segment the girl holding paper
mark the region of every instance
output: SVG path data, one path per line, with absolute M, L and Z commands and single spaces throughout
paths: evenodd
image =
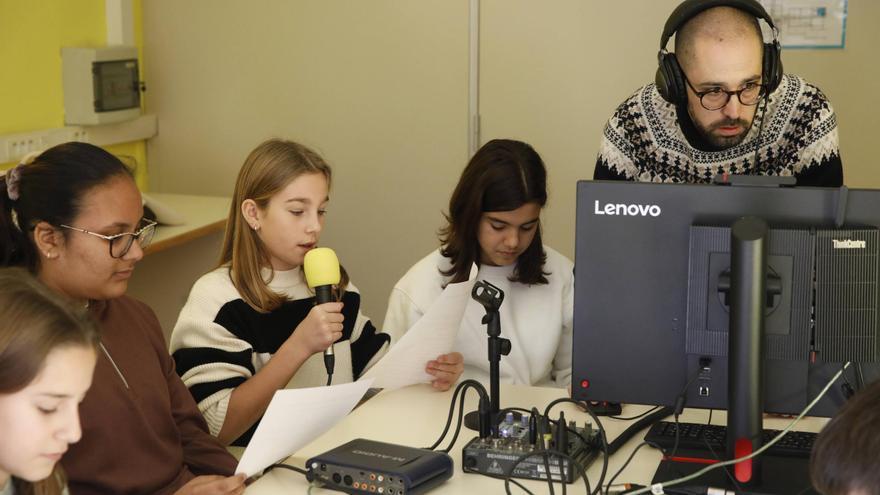
M 567 386 L 570 381 L 571 369 L 573 301 L 573 262 L 541 242 L 540 214 L 547 200 L 545 167 L 539 155 L 529 144 L 512 140 L 492 140 L 479 149 L 465 168 L 451 198 L 445 226 L 440 232 L 441 247 L 418 262 L 396 284 L 390 296 L 384 324 L 386 331 L 394 335 L 402 335 L 423 315 L 448 284 L 467 280 L 474 263 L 479 268 L 477 279 L 487 281 L 502 289 L 505 295 L 501 308 L 501 335 L 512 342 L 511 353 L 500 360 L 501 382 L 521 384 Z M 487 328 L 481 321 L 486 311 L 477 301 L 468 301 L 457 337 L 456 349 L 464 356 L 465 377 L 488 382 Z
M 200 278 L 194 285 L 172 333 L 171 348 L 180 375 L 198 403 L 214 435 L 227 445 L 246 446 L 276 389 L 323 386 L 328 380 L 321 354 L 333 342 L 335 354 L 334 383 L 350 382 L 358 377 L 384 354 L 390 344 L 390 336 L 377 330 L 360 311 L 360 294 L 344 273 L 336 291 L 342 293 L 338 301 L 315 305 L 315 294 L 307 287 L 302 268 L 306 252 L 317 246 L 324 224 L 331 179 L 331 169 L 317 153 L 298 143 L 273 138 L 259 145 L 246 159 L 238 175 L 218 268 Z M 460 353 L 439 356 L 427 371 L 434 376 L 433 387 L 446 391 L 457 379 L 463 367 Z

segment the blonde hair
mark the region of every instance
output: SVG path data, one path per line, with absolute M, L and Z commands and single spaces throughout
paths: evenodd
M 331 182 L 331 168 L 316 152 L 301 144 L 289 140 L 271 139 L 260 144 L 248 155 L 238 175 L 226 227 L 219 265 L 229 267 L 231 280 L 244 301 L 259 312 L 269 312 L 279 307 L 287 298 L 269 289 L 268 283 L 272 280 L 263 280 L 261 268 L 269 265 L 269 255 L 257 234 L 242 217 L 241 206 L 246 199 L 252 199 L 260 209 L 266 209 L 271 198 L 298 177 L 307 174 L 319 173 L 325 177 L 329 186 Z
M 0 394 L 9 394 L 17 392 L 30 384 L 42 370 L 48 355 L 53 349 L 74 346 L 98 349 L 98 331 L 84 309 L 73 307 L 35 279 L 23 268 L 2 268 L 0 272 Z M 45 479 L 37 482 L 30 482 L 13 477 L 11 479 L 17 494 L 52 495 L 61 494 L 66 484 L 66 478 L 60 464 L 56 464 L 52 474 Z

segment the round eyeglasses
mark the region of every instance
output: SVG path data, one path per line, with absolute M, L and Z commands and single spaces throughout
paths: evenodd
M 699 99 L 702 107 L 710 111 L 715 111 L 724 108 L 728 103 L 732 95 L 736 95 L 740 103 L 747 106 L 752 106 L 757 104 L 764 95 L 764 88 L 762 84 L 753 82 L 746 83 L 744 87 L 735 91 L 728 91 L 719 87 L 713 88 L 707 91 L 697 91 L 686 76 L 685 81 L 690 88 Z
M 156 226 L 156 222 L 142 219 L 141 223 L 143 226 L 135 232 L 128 232 L 111 235 L 106 235 L 79 228 L 61 224 L 60 227 L 95 236 L 103 239 L 109 242 L 109 248 L 110 256 L 114 258 L 123 258 L 128 252 L 136 239 L 141 249 L 146 249 L 150 244 L 155 233 Z

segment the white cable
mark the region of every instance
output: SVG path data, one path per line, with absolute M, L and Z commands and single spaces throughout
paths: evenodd
M 650 487 L 642 488 L 631 493 L 631 495 L 636 495 L 646 493 L 658 493 L 653 491 L 657 487 L 661 488 L 677 485 L 696 478 L 712 470 L 751 459 L 761 454 L 776 443 L 790 431 L 818 402 L 827 392 L 830 387 L 842 374 L 846 368 L 850 366 L 851 362 L 846 362 L 842 367 L 829 381 L 813 401 L 776 436 L 762 447 L 748 455 L 730 460 L 716 463 L 706 467 L 690 475 L 669 481 L 655 484 Z

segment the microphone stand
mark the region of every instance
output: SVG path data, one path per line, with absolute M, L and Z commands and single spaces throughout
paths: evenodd
M 500 364 L 501 356 L 508 355 L 511 350 L 511 340 L 501 337 L 500 315 L 499 310 L 504 298 L 504 293 L 501 289 L 486 281 L 476 281 L 472 291 L 472 298 L 484 306 L 486 313 L 480 322 L 487 325 L 488 343 L 488 358 L 490 366 L 490 406 L 491 430 L 494 436 L 497 429 L 498 417 L 500 409 Z M 469 429 L 478 430 L 478 411 L 472 411 L 466 415 L 465 424 Z

